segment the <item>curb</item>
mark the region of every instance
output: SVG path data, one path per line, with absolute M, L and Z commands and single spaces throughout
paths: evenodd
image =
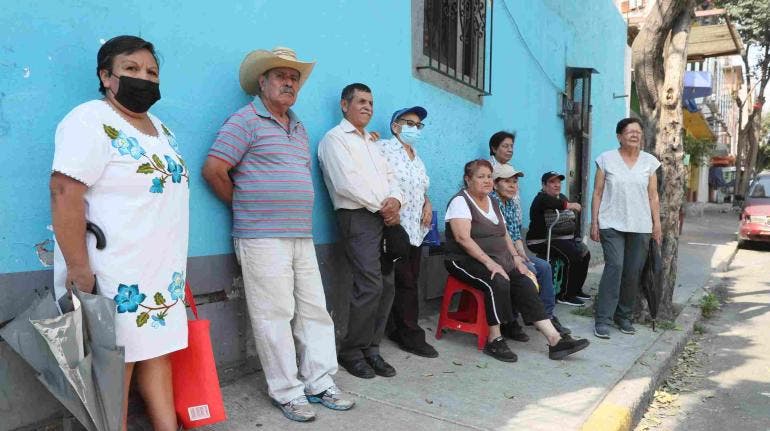
M 702 316 L 697 305 L 701 297 L 707 293 L 711 278 L 702 289 L 696 290 L 686 302 L 675 323 L 682 330 L 664 331 L 639 358 L 599 403 L 581 427 L 580 431 L 630 431 L 636 425 L 647 408 L 654 393 L 692 335 L 695 324 L 702 320 Z M 718 253 L 719 257 L 712 268 L 712 272 L 726 272 L 737 252 L 736 242 L 731 242 L 719 247 Z

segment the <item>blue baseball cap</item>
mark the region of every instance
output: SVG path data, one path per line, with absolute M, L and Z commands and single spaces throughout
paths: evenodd
M 427 110 L 422 107 L 418 106 L 407 108 L 403 108 L 394 112 L 391 119 L 391 124 L 395 122 L 398 118 L 408 113 L 413 113 L 417 115 L 420 119 L 420 121 L 424 120 L 427 116 Z

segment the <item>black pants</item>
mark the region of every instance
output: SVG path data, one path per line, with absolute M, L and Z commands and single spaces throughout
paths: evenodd
M 390 338 L 400 344 L 408 346 L 419 346 L 425 343 L 425 332 L 418 324 L 419 311 L 418 284 L 421 256 L 421 251 L 419 247 L 411 246 L 409 252 L 409 257 L 396 260 L 392 274 L 385 274 L 385 284 L 389 283 L 389 276 L 393 274 L 393 281 L 395 288 L 395 294 L 386 332 Z
M 379 344 L 384 332 L 393 299 L 393 288 L 384 288 L 381 264 L 381 247 L 383 220 L 380 216 L 365 209 L 356 210 L 340 210 L 336 212 L 339 231 L 352 272 L 353 284 L 349 298 L 349 313 L 347 333 L 340 343 L 339 357 L 344 360 L 354 360 L 379 354 Z
M 510 282 L 500 275 L 490 278 L 491 273 L 485 266 L 475 259 L 469 258 L 461 260 L 446 260 L 445 265 L 450 274 L 460 280 L 482 291 L 484 295 L 487 321 L 490 326 L 513 321 L 513 311 L 514 307 L 521 313 L 525 321 L 534 322 L 545 320 L 549 318 L 539 297 L 537 288 L 530 278 L 525 275 L 518 273 L 515 269 L 508 273 Z
M 573 298 L 582 291 L 582 287 L 586 279 L 591 256 L 586 247 L 581 243 L 574 240 L 566 239 L 555 239 L 551 241 L 551 259 L 558 258 L 563 260 L 565 265 L 564 273 L 565 279 L 563 284 L 565 287 L 559 296 L 563 296 L 569 298 Z M 545 259 L 547 250 L 547 243 L 536 244 L 528 245 L 529 249 L 535 253 L 541 258 Z

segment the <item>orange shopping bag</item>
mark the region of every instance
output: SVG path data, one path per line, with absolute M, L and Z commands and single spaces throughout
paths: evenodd
M 199 320 L 196 304 L 188 283 L 185 287 L 185 297 L 196 319 L 188 321 L 188 348 L 171 353 L 175 411 L 182 425 L 187 429 L 215 423 L 225 421 L 226 417 L 210 337 L 210 320 Z

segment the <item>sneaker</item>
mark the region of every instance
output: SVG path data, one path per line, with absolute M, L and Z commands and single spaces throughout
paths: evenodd
M 585 305 L 585 303 L 583 300 L 576 297 L 567 297 L 566 296 L 557 298 L 558 303 L 572 306 L 581 307 Z
M 562 326 L 558 318 L 554 315 L 550 320 L 554 327 L 559 333 L 562 336 L 571 334 L 571 330 L 569 328 Z
M 581 290 L 574 296 L 577 298 L 583 300 L 590 300 L 592 299 L 591 295 L 590 295 L 586 293 Z
M 584 349 L 590 344 L 588 340 L 584 339 L 574 339 L 570 337 L 564 337 L 554 346 L 549 346 L 549 359 L 555 360 L 559 360 L 569 355 Z
M 311 403 L 319 403 L 328 408 L 334 410 L 344 411 L 350 409 L 355 405 L 354 401 L 347 399 L 342 396 L 342 392 L 338 389 L 336 385 L 333 385 L 321 393 L 314 395 L 307 395 L 307 400 Z
M 503 336 L 519 342 L 526 342 L 530 339 L 528 335 L 524 332 L 522 327 L 515 320 L 501 325 L 501 333 Z
M 484 353 L 494 358 L 504 362 L 516 362 L 517 358 L 516 354 L 511 351 L 507 345 L 503 337 L 498 337 L 492 341 L 488 341 L 485 346 L 483 350 Z
M 622 333 L 631 335 L 635 334 L 635 328 L 634 328 L 629 320 L 621 319 L 617 319 L 616 318 L 615 323 L 619 329 Z
M 609 331 L 609 327 L 607 324 L 603 323 L 596 323 L 595 325 L 594 332 L 595 336 L 599 338 L 606 339 L 610 339 Z
M 304 422 L 313 421 L 315 418 L 315 413 L 308 403 L 308 399 L 304 396 L 300 396 L 284 404 L 282 404 L 275 400 L 272 400 L 273 404 L 281 410 L 285 417 L 293 421 Z

